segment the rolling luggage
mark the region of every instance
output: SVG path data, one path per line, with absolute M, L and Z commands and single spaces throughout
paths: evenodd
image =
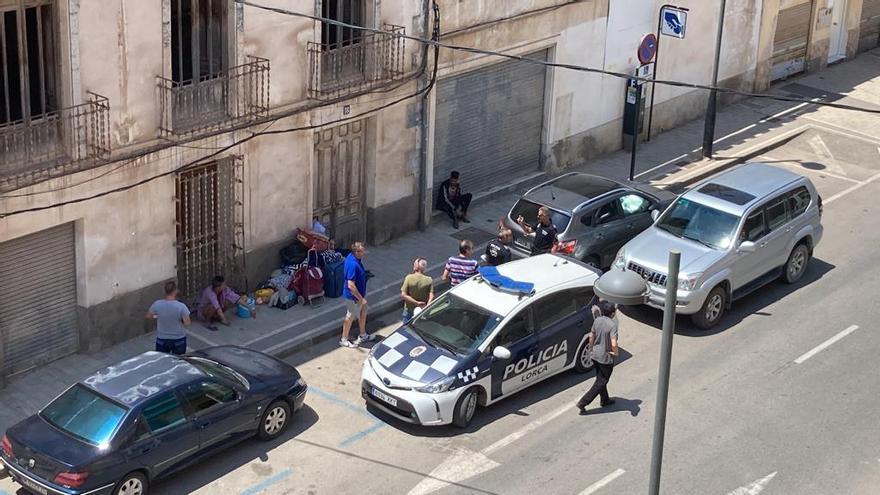
M 317 266 L 319 257 L 317 252 L 313 249 L 308 252 L 308 265 L 296 271 L 292 283 L 292 290 L 298 294 L 298 302 L 301 304 L 310 304 L 314 305 L 316 299 L 320 299 L 324 297 L 324 287 L 323 274 L 320 268 Z
M 335 261 L 325 265 L 323 273 L 324 279 L 324 292 L 326 297 L 335 298 L 341 297 L 345 281 L 344 274 L 344 261 Z

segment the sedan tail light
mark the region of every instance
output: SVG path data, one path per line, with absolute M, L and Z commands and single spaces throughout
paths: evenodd
M 2 448 L 4 452 L 10 459 L 14 459 L 15 457 L 13 452 L 12 445 L 10 441 L 5 434 L 2 439 Z
M 577 241 L 575 240 L 568 241 L 562 241 L 558 243 L 555 249 L 555 252 L 570 255 L 574 253 L 576 247 Z
M 55 483 L 69 488 L 77 488 L 82 486 L 86 481 L 89 475 L 89 472 L 62 472 L 57 475 L 54 480 Z

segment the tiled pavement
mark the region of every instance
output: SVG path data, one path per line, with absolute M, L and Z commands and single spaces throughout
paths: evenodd
M 757 155 L 796 132 L 810 121 L 810 114 L 828 113 L 829 109 L 817 110 L 785 102 L 750 99 L 726 107 L 718 114 L 716 160 L 702 160 L 699 155 L 703 124 L 700 119 L 656 136 L 648 143 L 639 145 L 636 179 L 677 190 L 718 169 Z M 428 258 L 431 276 L 439 277 L 445 259 L 456 252 L 458 240 L 452 235 L 465 233 L 480 245 L 490 238 L 499 219 L 505 215 L 519 193 L 541 178 L 533 178 L 528 182 L 477 201 L 471 210 L 472 224 L 463 224 L 458 232 L 443 218 L 437 216 L 433 225 L 421 232 L 415 232 L 378 247 L 369 247 L 365 264 L 376 276 L 369 281 L 367 297 L 373 314 L 400 309 L 399 284 L 411 267 L 411 261 L 416 255 Z M 342 302 L 337 299 L 326 299 L 322 305 L 315 307 L 296 306 L 286 311 L 261 307 L 255 320 L 243 320 L 233 317 L 231 326 L 212 333 L 195 322 L 191 328 L 189 344 L 193 348 L 222 344 L 244 345 L 277 355 L 285 355 L 306 347 L 319 340 L 338 337 L 342 313 Z M 10 379 L 5 389 L 0 390 L 0 431 L 40 408 L 74 382 L 98 369 L 152 347 L 153 335 L 147 334 L 91 355 L 74 355 Z M 880 49 L 823 72 L 799 78 L 796 84 L 784 83 L 773 88 L 774 93 L 806 95 L 803 88 L 814 88 L 845 94 L 849 104 L 858 96 L 872 94 L 878 83 L 876 64 Z M 590 161 L 577 169 L 600 175 L 622 178 L 629 174 L 630 153 L 619 151 Z M 833 88 L 829 81 L 843 80 L 842 87 Z M 853 117 L 843 112 L 843 116 L 829 115 L 844 121 Z M 862 82 L 872 79 L 867 93 Z M 875 131 L 864 129 L 876 137 Z

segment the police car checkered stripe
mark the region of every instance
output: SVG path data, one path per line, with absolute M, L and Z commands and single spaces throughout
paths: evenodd
M 468 383 L 477 379 L 478 373 L 478 367 L 475 366 L 473 367 L 462 371 L 457 374 L 458 378 L 464 382 L 464 383 Z

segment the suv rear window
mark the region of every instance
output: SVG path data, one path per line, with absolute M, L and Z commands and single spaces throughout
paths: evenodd
M 743 191 L 726 186 L 714 183 L 709 183 L 698 189 L 700 193 L 730 202 L 741 206 L 747 204 L 756 198 L 756 197 Z
M 530 225 L 534 225 L 538 222 L 537 217 L 537 211 L 541 205 L 525 199 L 520 199 L 513 208 L 510 213 L 510 220 L 515 223 L 518 216 L 523 216 L 525 222 Z M 566 231 L 571 220 L 570 216 L 566 214 L 550 208 L 551 214 L 551 221 L 556 226 L 558 231 L 562 232 Z

